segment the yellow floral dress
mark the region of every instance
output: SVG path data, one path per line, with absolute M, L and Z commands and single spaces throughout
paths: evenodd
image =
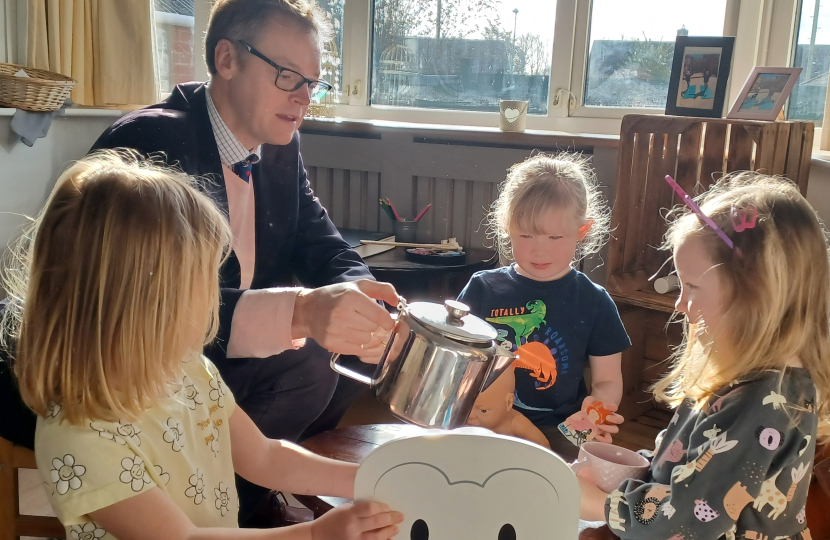
M 74 426 L 62 420 L 61 405 L 53 405 L 48 416 L 38 420 L 35 442 L 35 452 L 40 476 L 56 514 L 66 528 L 70 540 L 111 540 L 115 538 L 91 519 L 89 514 L 158 486 L 179 506 L 195 525 L 203 527 L 236 527 L 239 503 L 235 488 L 228 422 L 236 404 L 214 365 L 205 356 L 194 356 L 182 363 L 182 389 L 159 406 L 147 410 L 133 423 L 119 422 L 87 421 Z

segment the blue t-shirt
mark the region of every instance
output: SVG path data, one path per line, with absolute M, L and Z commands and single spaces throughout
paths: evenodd
M 458 299 L 469 306 L 473 314 L 487 321 L 497 329 L 500 341 L 514 352 L 518 351 L 520 358 L 514 363 L 516 377 L 515 408 L 536 424 L 558 424 L 579 410 L 587 392 L 583 375 L 590 356 L 606 356 L 621 352 L 631 345 L 615 304 L 603 287 L 595 284 L 584 274 L 574 269 L 560 279 L 547 282 L 536 281 L 521 275 L 511 266 L 474 273 Z

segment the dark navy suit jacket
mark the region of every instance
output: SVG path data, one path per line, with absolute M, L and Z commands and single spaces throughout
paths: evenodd
M 284 146 L 262 145 L 262 159 L 253 168 L 255 207 L 255 266 L 251 289 L 292 285 L 292 274 L 305 286 L 314 287 L 372 277 L 362 260 L 342 238 L 311 189 L 299 151 L 299 135 L 297 132 L 290 143 Z M 144 154 L 163 152 L 167 163 L 181 168 L 185 173 L 206 179 L 202 184 L 220 208 L 227 212 L 228 204 L 219 152 L 210 123 L 203 83 L 179 84 L 168 99 L 156 105 L 127 114 L 118 120 L 99 137 L 92 149 L 126 147 L 135 149 Z M 212 360 L 224 358 L 234 309 L 241 294 L 239 262 L 233 254 L 221 268 L 221 301 L 219 334 L 214 346 L 205 351 Z

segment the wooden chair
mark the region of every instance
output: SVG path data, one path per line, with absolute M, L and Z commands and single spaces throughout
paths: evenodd
M 15 445 L 6 439 L 0 438 L 0 540 L 15 540 L 23 536 L 50 538 L 65 538 L 65 529 L 56 517 L 20 515 L 19 500 L 18 469 L 36 469 L 36 465 L 34 453 L 26 448 Z
M 670 355 L 669 344 L 679 344 L 681 336 L 679 325 L 666 327 L 676 299 L 676 293 L 658 294 L 648 280 L 653 275 L 666 276 L 672 265 L 663 266 L 670 254 L 658 250 L 667 228 L 661 211 L 679 203 L 663 177 L 672 175 L 688 194 L 700 193 L 726 173 L 747 170 L 782 175 L 797 183 L 802 193 L 806 193 L 814 130 L 811 122 L 774 122 L 643 115 L 627 115 L 621 127 L 615 203 L 612 214 L 612 230 L 607 263 L 607 289 L 618 305 L 623 321 L 632 341 L 632 347 L 623 354 L 624 396 L 620 411 L 627 418 L 635 420 L 656 407 L 648 388 L 665 370 L 664 360 Z

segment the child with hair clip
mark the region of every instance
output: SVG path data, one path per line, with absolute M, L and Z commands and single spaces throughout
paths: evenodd
M 218 322 L 218 269 L 232 237 L 225 217 L 186 175 L 155 166 L 130 154 L 109 151 L 88 157 L 69 168 L 59 179 L 45 207 L 17 251 L 18 268 L 6 272 L 5 285 L 13 300 L 4 316 L 5 342 L 16 341 L 15 371 L 24 401 L 39 415 L 34 446 L 38 468 L 52 507 L 66 528 L 67 538 L 96 540 L 133 539 L 386 539 L 396 534 L 402 516 L 377 503 L 360 502 L 335 509 L 313 522 L 274 530 L 237 529 L 238 500 L 233 471 L 262 486 L 297 493 L 352 497 L 357 465 L 323 458 L 288 442 L 266 439 L 235 402 L 214 365 L 199 352 L 215 335 Z
M 590 467 L 579 471 L 583 520 L 606 520 L 612 532 L 622 538 L 701 540 L 727 538 L 810 540 L 804 513 L 817 439 L 826 442 L 830 437 L 830 267 L 826 234 L 814 210 L 791 182 L 757 173 L 741 173 L 718 181 L 694 203 L 670 177 L 666 179 L 692 210 L 681 214 L 669 227 L 664 248 L 671 249 L 681 289 L 675 309 L 684 316 L 685 341 L 676 354 L 670 371 L 654 387 L 655 396 L 677 409 L 669 425 L 658 437 L 647 480 L 627 480 L 609 495 L 592 484 Z
M 503 259 L 514 261 L 510 266 L 475 273 L 458 298 L 470 306 L 471 312 L 493 324 L 503 345 L 516 352 L 519 358 L 515 362 L 515 408 L 539 428 L 548 440 L 552 450 L 568 460 L 576 459 L 581 440 L 567 437 L 558 426 L 575 415 L 589 419 L 583 408 L 600 401 L 611 414 L 597 425 L 596 440 L 610 442 L 623 418 L 614 412 L 622 396 L 621 352 L 631 345 L 614 303 L 606 291 L 572 266 L 588 254 L 597 253 L 608 237 L 609 211 L 597 189 L 595 176 L 585 159 L 575 154 L 551 154 L 539 153 L 511 167 L 489 215 L 489 230 Z M 591 395 L 587 394 L 584 373 L 589 364 L 591 369 Z

